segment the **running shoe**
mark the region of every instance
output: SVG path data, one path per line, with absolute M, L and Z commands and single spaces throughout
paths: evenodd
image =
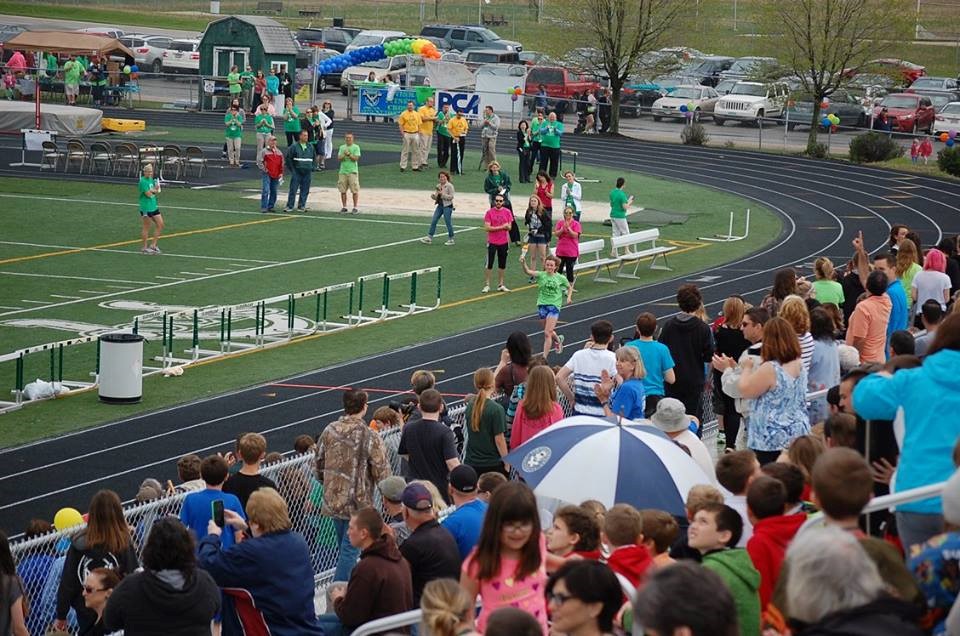
M 349 210 L 345 207 L 343 207 L 340 209 L 340 213 L 342 214 L 346 214 L 348 211 Z
M 150 248 L 152 254 L 160 254 L 162 253 L 158 246 L 152 246 L 154 247 Z
M 287 207 L 285 207 L 283 211 L 285 212 L 283 213 L 289 213 L 293 212 L 293 208 Z
M 488 293 L 490 289 L 489 286 L 490 285 L 484 285 L 481 290 L 481 293 L 486 294 L 484 293 Z
M 558 334 L 557 339 L 555 343 L 555 349 L 558 354 L 562 353 L 563 349 L 563 344 L 565 337 L 563 334 Z
M 297 210 L 299 212 L 306 212 L 306 208 L 304 207 L 298 207 Z
M 428 236 L 427 236 L 420 239 L 420 242 L 426 244 L 431 244 L 432 242 L 432 237 Z
M 501 284 L 497 287 L 497 291 L 504 292 L 508 292 L 511 290 L 505 286 Z
M 149 247 L 144 247 L 141 249 L 141 253 L 146 254 L 152 254 L 152 249 Z
M 355 207 L 351 209 L 351 214 L 355 215 L 359 215 L 360 213 L 359 209 Z
M 444 244 L 444 245 L 449 246 L 455 245 L 455 241 L 453 238 L 449 238 Z

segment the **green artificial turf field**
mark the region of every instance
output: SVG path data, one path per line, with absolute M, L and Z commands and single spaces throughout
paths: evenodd
M 382 272 L 396 273 L 437 266 L 443 271 L 441 308 L 433 312 L 308 339 L 302 343 L 188 369 L 185 379 L 146 378 L 142 404 L 122 407 L 99 405 L 94 391 L 25 408 L 0 418 L 1 447 L 264 381 L 482 325 L 531 313 L 536 295 L 511 254 L 506 283 L 514 293 L 480 295 L 485 238 L 478 218 L 455 217 L 457 245 L 421 245 L 428 218 L 388 215 L 367 209 L 358 218 L 318 212 L 260 215 L 255 181 L 241 181 L 224 188 L 198 190 L 167 187 L 159 195 L 167 225 L 159 257 L 140 254 L 136 190 L 130 185 L 0 179 L 0 221 L 5 229 L 0 242 L 0 355 L 25 347 L 130 326 L 135 316 L 153 311 L 229 305 L 281 296 L 264 307 L 267 336 L 285 334 L 290 316 L 285 295 L 354 280 L 361 275 Z M 573 302 L 692 271 L 754 251 L 779 233 L 780 221 L 769 211 L 737 197 L 694 186 L 626 173 L 637 206 L 683 214 L 684 223 L 661 226 L 663 240 L 679 248 L 670 257 L 671 272 L 642 270 L 642 280 L 603 285 L 582 279 Z M 362 168 L 363 186 L 422 190 L 425 203 L 436 176 L 431 173 L 398 175 L 394 162 Z M 727 231 L 728 210 L 752 208 L 750 238 L 727 245 L 700 243 L 696 237 Z M 87 381 L 96 364 L 95 344 L 65 348 L 63 378 Z M 580 171 L 601 182 L 584 184 L 586 200 L 604 200 L 617 172 L 584 166 Z M 237 310 L 231 329 L 234 343 L 250 344 L 257 330 L 252 310 Z M 213 311 L 198 324 L 201 348 L 219 349 L 220 317 Z M 24 379 L 50 378 L 51 355 L 42 352 L 25 357 Z M 312 332 L 317 309 L 316 298 L 307 298 L 294 307 L 294 327 Z M 179 357 L 192 343 L 192 314 L 174 321 L 174 350 Z M 142 323 L 148 358 L 161 353 L 161 320 Z M 335 320 L 346 311 L 347 295 L 343 291 L 329 296 L 328 318 Z M 431 275 L 419 280 L 419 304 L 433 304 L 436 281 Z M 482 172 L 458 178 L 458 192 L 481 192 Z M 365 288 L 364 314 L 380 306 L 380 286 L 373 282 Z M 0 388 L 5 393 L 14 386 L 14 363 L 0 363 Z M 392 309 L 409 298 L 409 280 L 397 281 L 391 300 Z M 609 236 L 609 227 L 586 222 L 584 239 Z M 333 173 L 317 173 L 313 185 L 331 187 L 336 179 Z M 642 212 L 630 220 L 633 230 L 647 227 Z M 515 174 L 514 158 L 504 158 L 505 169 Z M 522 202 L 518 183 L 514 199 Z

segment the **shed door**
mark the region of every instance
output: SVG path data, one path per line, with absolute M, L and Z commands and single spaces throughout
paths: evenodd
M 239 48 L 231 47 L 214 47 L 213 51 L 214 55 L 213 76 L 224 77 L 229 73 L 231 67 L 236 65 L 241 72 L 245 70 L 248 63 L 250 55 L 248 47 Z

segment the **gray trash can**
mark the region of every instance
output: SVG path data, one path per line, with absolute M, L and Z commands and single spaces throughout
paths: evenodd
M 142 395 L 143 345 L 144 337 L 138 334 L 126 333 L 103 334 L 99 339 L 100 354 L 99 395 L 100 401 L 108 403 L 135 403 L 141 401 Z

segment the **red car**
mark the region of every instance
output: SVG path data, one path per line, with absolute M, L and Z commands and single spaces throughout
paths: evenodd
M 535 96 L 538 92 L 538 86 L 543 83 L 548 97 L 559 98 L 569 98 L 575 93 L 579 94 L 586 90 L 592 91 L 600 87 L 599 82 L 587 75 L 577 73 L 562 67 L 544 66 L 533 66 L 526 77 L 525 92 L 527 96 Z
M 908 86 L 927 73 L 924 66 L 918 65 L 904 60 L 889 58 L 872 60 L 865 63 L 861 67 L 844 69 L 843 75 L 847 77 L 853 77 L 859 74 L 868 74 L 893 75 L 898 73 L 904 82 Z
M 936 112 L 929 97 L 923 95 L 908 93 L 892 93 L 884 97 L 879 106 L 880 112 L 886 109 L 888 123 L 891 131 L 918 134 L 921 130 L 930 135 L 935 120 Z

